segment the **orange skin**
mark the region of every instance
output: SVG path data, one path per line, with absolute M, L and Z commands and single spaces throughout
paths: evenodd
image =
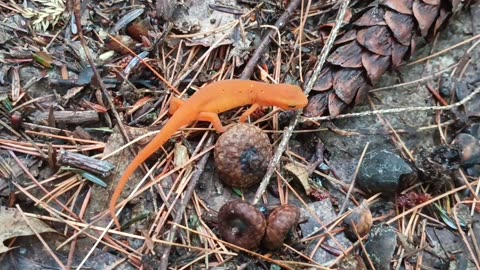
M 207 121 L 212 123 L 217 132 L 223 133 L 225 129 L 218 116 L 219 113 L 238 107 L 251 104 L 252 106 L 241 115 L 240 122 L 245 122 L 250 114 L 254 112 L 259 106 L 275 106 L 285 110 L 295 110 L 300 109 L 306 106 L 308 102 L 307 98 L 302 91 L 300 87 L 287 84 L 270 84 L 248 80 L 225 80 L 212 83 L 200 89 L 185 102 L 177 98 L 173 98 L 170 104 L 170 111 L 173 115 L 158 134 L 154 138 L 144 149 L 140 151 L 124 172 L 112 196 L 109 207 L 110 213 L 119 231 L 121 227 L 115 212 L 116 205 L 119 198 L 130 177 L 140 165 L 166 143 L 177 130 L 196 121 Z

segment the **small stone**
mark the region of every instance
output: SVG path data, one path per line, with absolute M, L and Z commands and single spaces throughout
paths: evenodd
M 460 156 L 462 164 L 466 166 L 472 166 L 480 163 L 480 145 L 478 140 L 474 136 L 464 133 L 458 134 L 453 143 L 460 146 Z
M 338 218 L 334 208 L 330 199 L 325 199 L 323 200 L 309 203 L 307 208 L 301 210 L 301 216 L 306 218 L 308 220 L 299 224 L 303 237 L 309 236 L 314 233 L 323 233 L 322 225 L 329 224 Z M 319 240 L 317 239 L 309 243 L 304 251 L 307 254 L 312 254 L 311 258 L 317 262 L 324 265 L 335 260 L 336 256 L 331 253 L 327 250 L 322 248 L 316 248 Z M 322 242 L 324 245 L 339 248 L 338 243 L 344 248 L 351 246 L 351 242 L 346 237 L 344 233 L 335 234 L 335 240 L 329 237 Z M 313 211 L 308 211 L 305 209 L 310 209 Z M 314 217 L 312 213 L 316 215 Z
M 371 194 L 379 193 L 380 192 L 386 195 L 390 195 L 395 193 L 403 186 L 404 182 L 409 182 L 416 178 L 417 175 L 415 170 L 402 158 L 396 154 L 383 149 L 379 151 L 372 151 L 367 153 L 359 171 L 357 178 L 357 185 L 365 192 Z
M 391 270 L 391 262 L 393 258 L 393 255 L 397 245 L 397 236 L 394 228 L 390 226 L 381 224 L 373 227 L 369 235 L 368 241 L 366 242 L 365 247 L 369 257 L 372 262 L 375 269 L 380 270 Z M 363 254 L 364 260 L 366 262 L 368 261 L 365 254 Z

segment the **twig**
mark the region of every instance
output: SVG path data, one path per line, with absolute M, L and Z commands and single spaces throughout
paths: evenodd
M 322 50 L 320 60 L 317 62 L 311 77 L 308 81 L 305 88 L 305 94 L 308 95 L 311 90 L 316 82 L 329 53 L 333 45 L 335 39 L 338 33 L 344 18 L 350 0 L 344 0 L 340 7 L 338 14 L 337 13 L 336 23 L 325 45 Z M 277 165 L 286 147 L 296 125 L 299 121 L 301 113 L 301 111 L 297 111 L 295 117 L 283 134 L 283 137 L 270 163 L 266 173 L 259 187 L 253 200 L 252 204 L 256 204 L 262 196 Z
M 303 118 L 300 122 L 313 121 L 317 121 L 339 119 L 352 118 L 356 117 L 369 116 L 379 114 L 398 113 L 405 112 L 432 111 L 445 110 L 450 110 L 463 105 L 474 97 L 480 93 L 480 87 L 478 87 L 470 94 L 462 100 L 452 104 L 445 106 L 438 106 L 416 107 L 395 108 L 389 109 L 368 111 L 356 113 L 346 114 L 334 116 L 324 116 L 307 118 Z
M 240 77 L 242 79 L 248 79 L 250 78 L 257 63 L 260 57 L 263 53 L 270 43 L 272 39 L 272 37 L 279 29 L 283 28 L 290 17 L 297 8 L 301 1 L 302 0 L 292 0 L 289 5 L 282 15 L 275 24 L 275 29 L 270 30 L 268 33 L 256 49 L 247 63 Z
M 57 111 L 53 112 L 53 117 L 56 123 L 83 125 L 92 123 L 96 123 L 100 120 L 99 113 L 94 110 L 78 111 Z M 45 122 L 43 121 L 48 121 L 49 116 L 51 112 L 43 112 L 35 116 L 33 120 L 35 124 L 39 124 Z
M 173 223 L 178 225 L 180 222 L 186 207 L 192 196 L 195 186 L 203 172 L 203 170 L 210 155 L 210 152 L 208 152 L 203 155 L 202 159 L 198 162 L 197 167 L 194 174 L 190 180 L 188 186 L 185 191 L 183 198 L 177 210 Z M 160 267 L 157 269 L 168 269 L 168 264 L 169 254 L 172 246 L 168 244 L 165 249 L 161 258 Z M 165 240 L 172 243 L 177 230 L 177 226 L 173 226 L 167 236 Z M 203 149 L 207 149 L 213 145 L 213 141 L 214 135 L 210 135 Z
M 80 16 L 80 2 L 75 0 L 74 10 L 77 27 L 79 30 L 78 34 L 80 39 L 81 43 L 83 49 L 94 74 L 98 84 L 101 89 L 103 94 L 106 98 L 109 106 L 119 126 L 122 135 L 127 142 L 129 141 L 128 135 L 122 123 L 122 119 L 115 108 L 116 108 L 113 102 L 113 99 L 107 90 L 99 73 L 94 62 L 89 50 L 86 45 L 85 39 L 82 32 Z
M 174 242 L 167 242 L 159 239 L 153 238 L 152 241 L 159 244 L 166 245 L 172 245 L 172 246 L 184 248 L 201 252 L 205 252 L 212 251 L 209 249 L 202 248 L 195 246 L 187 245 Z M 24 212 L 24 216 L 40 219 L 58 223 L 65 224 L 65 221 L 61 219 L 56 217 L 40 215 Z M 77 226 L 83 228 L 88 228 L 92 230 L 103 232 L 105 229 L 104 227 L 96 226 L 82 222 L 68 221 L 68 225 L 70 225 L 75 228 Z M 108 233 L 115 234 L 119 236 L 132 238 L 137 240 L 146 241 L 145 236 L 117 231 L 109 228 Z M 218 251 L 219 253 L 232 256 L 236 254 L 232 252 Z M 89 235 L 91 234 L 86 233 L 87 237 L 95 238 Z M 106 243 L 104 244 L 109 247 L 114 248 Z M 57 250 L 61 248 L 60 245 Z

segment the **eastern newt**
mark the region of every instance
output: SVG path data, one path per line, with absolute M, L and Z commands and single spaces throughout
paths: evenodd
M 212 123 L 216 131 L 222 133 L 225 129 L 218 116 L 219 113 L 238 107 L 251 104 L 252 106 L 243 113 L 240 118 L 240 122 L 245 122 L 248 116 L 260 106 L 273 106 L 278 107 L 284 110 L 291 110 L 300 109 L 306 106 L 308 101 L 300 87 L 287 84 L 270 84 L 248 80 L 222 80 L 210 84 L 200 89 L 186 101 L 174 97 L 171 102 L 169 111 L 172 115 L 156 137 L 142 150 L 137 155 L 124 172 L 112 196 L 109 207 L 110 213 L 117 227 L 121 228 L 115 213 L 116 204 L 129 178 L 142 163 L 159 149 L 179 129 L 196 121 L 207 121 Z

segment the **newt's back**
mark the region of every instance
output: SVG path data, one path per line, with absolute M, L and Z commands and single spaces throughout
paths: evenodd
M 246 105 L 253 104 L 260 106 L 276 106 L 283 109 L 297 109 L 305 107 L 308 101 L 300 87 L 288 84 L 270 84 L 248 80 L 225 80 L 213 82 L 197 91 L 198 92 L 191 96 L 186 105 L 194 111 L 220 113 L 238 107 Z
M 195 111 L 202 112 L 208 112 L 219 113 L 238 107 L 254 103 L 256 96 L 256 89 L 253 81 L 243 80 L 227 80 L 223 81 L 219 81 L 213 82 L 200 89 L 186 101 L 185 105 Z

